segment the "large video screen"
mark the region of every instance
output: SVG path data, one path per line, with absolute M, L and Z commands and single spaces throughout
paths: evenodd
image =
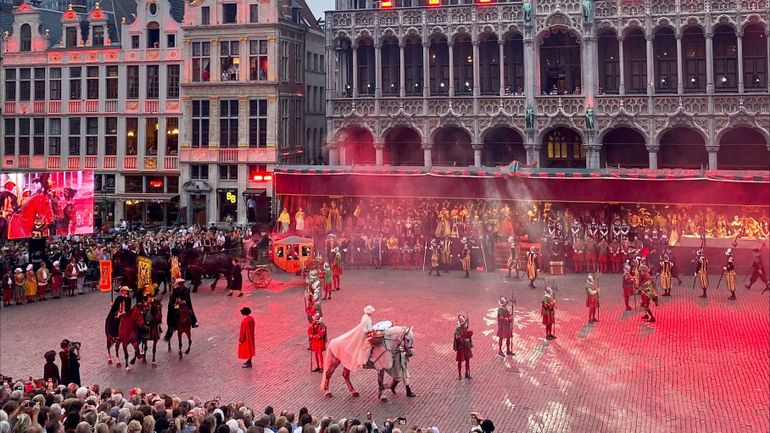
M 61 171 L 59 172 L 46 172 L 0 173 L 0 239 L 16 239 L 89 234 L 93 232 L 94 182 L 94 171 Z

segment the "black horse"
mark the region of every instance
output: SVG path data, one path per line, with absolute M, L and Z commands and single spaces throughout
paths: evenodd
M 132 251 L 127 249 L 121 249 L 113 255 L 113 267 L 116 277 L 122 278 L 122 284 L 128 286 L 133 290 L 137 290 L 138 278 L 138 255 Z M 163 294 L 169 289 L 171 264 L 169 258 L 163 255 L 151 256 L 152 265 L 151 278 L 153 283 L 157 285 L 159 290 L 161 283 L 165 284 Z
M 225 279 L 230 274 L 232 266 L 230 258 L 224 253 L 202 253 L 196 249 L 188 246 L 180 255 L 180 266 L 187 279 L 193 282 L 193 292 L 197 292 L 203 277 L 213 277 L 214 279 L 210 287 L 214 290 L 220 277 L 224 275 Z

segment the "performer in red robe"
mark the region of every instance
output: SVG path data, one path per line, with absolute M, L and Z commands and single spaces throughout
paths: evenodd
M 255 354 L 255 323 L 249 307 L 243 307 L 240 311 L 244 318 L 242 319 L 239 336 L 238 351 L 238 359 L 246 359 L 242 366 L 245 368 L 252 368 L 252 358 Z
M 315 360 L 316 368 L 312 370 L 312 360 L 311 363 L 311 371 L 316 372 L 323 372 L 323 354 L 326 348 L 327 338 L 327 328 L 320 315 L 317 315 L 313 321 L 309 326 L 308 333 L 312 355 L 312 359 Z

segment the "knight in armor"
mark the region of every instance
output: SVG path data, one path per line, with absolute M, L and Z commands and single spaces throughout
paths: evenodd
M 726 250 L 727 262 L 724 268 L 723 266 L 723 271 L 726 281 L 727 289 L 731 291 L 731 295 L 727 300 L 736 300 L 736 294 L 735 296 L 736 286 L 736 272 L 733 254 L 732 253 L 732 248 L 729 248 Z
M 529 286 L 531 288 L 535 288 L 534 282 L 537 278 L 539 271 L 539 263 L 538 256 L 536 252 L 534 247 L 530 247 L 530 248 L 526 255 L 527 261 L 527 277 L 530 281 Z
M 456 353 L 456 358 L 458 375 L 457 380 L 462 380 L 462 366 L 465 362 L 465 379 L 471 379 L 469 361 L 473 357 L 472 350 L 473 345 L 472 341 L 473 331 L 469 330 L 469 323 L 467 317 L 459 314 L 454 334 L 453 349 Z
M 498 356 L 503 357 L 506 355 L 515 355 L 511 350 L 512 326 L 513 325 L 512 318 L 512 313 L 508 306 L 509 300 L 505 297 L 500 297 L 497 310 L 497 323 L 498 327 L 497 331 L 498 343 Z M 506 349 L 505 355 L 502 351 L 503 340 L 505 341 Z
M 520 279 L 519 272 L 519 248 L 518 243 L 515 236 L 509 236 L 508 240 L 509 246 L 509 254 L 507 262 L 508 275 L 508 279 L 510 279 L 512 275 L 512 270 L 516 269 L 515 270 L 516 274 L 516 279 Z
M 675 276 L 674 265 L 666 251 L 663 256 L 663 258 L 659 265 L 660 267 L 659 272 L 660 280 L 660 284 L 661 288 L 664 292 L 662 296 L 671 296 L 672 282 L 672 278 Z
M 702 290 L 701 298 L 707 298 L 707 290 L 709 285 L 708 268 L 708 261 L 704 254 L 703 250 L 699 249 L 696 253 L 696 267 L 695 276 L 699 283 Z
M 461 242 L 463 246 L 460 259 L 462 267 L 462 269 L 465 273 L 465 278 L 469 278 L 469 272 L 471 268 L 471 259 L 470 248 L 468 244 L 467 238 L 462 238 Z

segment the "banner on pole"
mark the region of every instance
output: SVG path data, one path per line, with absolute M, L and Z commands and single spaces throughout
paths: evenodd
M 112 290 L 112 260 L 99 260 L 100 271 L 99 288 L 101 292 L 108 292 Z
M 147 284 L 151 284 L 151 273 L 152 263 L 150 258 L 141 256 L 137 258 L 138 276 L 138 280 L 137 284 L 140 291 Z

